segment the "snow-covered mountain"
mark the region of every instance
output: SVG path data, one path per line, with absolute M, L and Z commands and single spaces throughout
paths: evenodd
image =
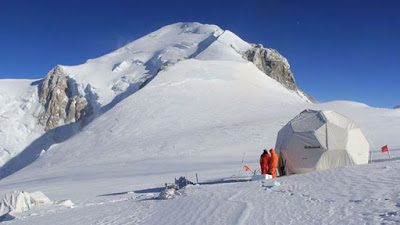
M 214 25 L 204 25 L 197 23 L 178 23 L 160 29 L 112 53 L 76 66 L 57 66 L 41 81 L 21 81 L 7 80 L 0 82 L 0 103 L 6 106 L 0 114 L 1 130 L 0 134 L 9 158 L 21 151 L 19 156 L 12 159 L 1 169 L 0 195 L 16 190 L 42 191 L 51 199 L 70 199 L 78 205 L 66 213 L 65 209 L 52 208 L 19 217 L 15 223 L 28 224 L 76 223 L 95 224 L 159 223 L 165 215 L 165 224 L 214 224 L 219 223 L 256 224 L 266 222 L 262 211 L 251 210 L 252 206 L 262 207 L 258 199 L 269 199 L 265 194 L 270 192 L 272 199 L 279 199 L 282 204 L 276 202 L 276 207 L 282 211 L 289 206 L 294 212 L 274 216 L 277 220 L 298 223 L 304 220 L 304 207 L 312 211 L 332 200 L 329 210 L 324 211 L 315 221 L 323 223 L 326 216 L 351 209 L 353 205 L 343 206 L 344 202 L 355 201 L 372 188 L 372 181 L 353 190 L 358 194 L 338 196 L 337 187 L 350 191 L 365 180 L 354 178 L 373 168 L 377 177 L 382 175 L 383 169 L 379 166 L 336 170 L 343 180 L 337 178 L 335 172 L 301 175 L 284 178 L 282 188 L 262 193 L 257 188 L 269 189 L 258 184 L 223 186 L 219 190 L 205 185 L 186 196 L 191 199 L 160 203 L 147 201 L 159 187 L 186 173 L 192 178 L 197 172 L 201 181 L 243 174 L 241 160 L 256 170 L 262 149 L 275 146 L 277 132 L 293 117 L 306 108 L 334 110 L 354 120 L 360 127 L 371 144 L 374 159 L 386 157 L 378 152 L 381 146 L 386 144 L 392 148 L 400 148 L 397 136 L 400 131 L 400 110 L 373 108 L 361 103 L 343 101 L 315 104 L 297 88 L 287 60 L 274 50 L 247 43 L 231 32 L 225 31 Z M 361 212 L 353 220 L 350 214 L 345 214 L 342 222 L 347 223 L 364 221 Z M 318 193 L 318 202 L 312 199 L 309 192 L 323 189 L 323 185 L 332 187 Z M 297 191 L 302 193 L 294 196 L 296 206 L 290 207 L 291 194 Z M 384 204 L 387 209 L 393 206 L 380 200 L 375 204 Z M 392 176 L 399 168 L 393 164 L 393 171 L 387 176 Z M 250 188 L 255 195 L 246 194 L 245 188 Z M 379 192 L 373 197 L 382 198 L 385 192 Z M 311 185 L 313 180 L 322 181 L 316 186 Z M 133 196 L 125 197 L 132 190 L 136 191 Z M 381 182 L 389 182 L 390 178 L 383 178 Z M 365 201 L 362 206 L 372 203 Z M 109 215 L 117 214 L 117 218 Z
M 63 66 L 59 65 L 49 71 L 44 80 L 36 81 L 19 81 L 13 80 L 1 82 L 9 88 L 2 88 L 1 101 L 14 103 L 2 108 L 2 116 L 0 121 L 4 130 L 0 139 L 4 143 L 0 152 L 0 166 L 28 147 L 31 142 L 48 131 L 66 124 L 78 122 L 83 125 L 100 115 L 128 96 L 134 93 L 147 84 L 161 71 L 173 66 L 178 63 L 192 59 L 203 61 L 231 61 L 238 64 L 251 62 L 266 74 L 278 81 L 291 91 L 306 101 L 314 100 L 297 88 L 294 77 L 290 70 L 290 66 L 287 60 L 275 50 L 264 48 L 260 45 L 252 45 L 242 40 L 230 31 L 225 31 L 214 25 L 205 25 L 197 23 L 178 23 L 164 27 L 129 44 L 124 47 L 104 56 L 90 60 L 79 66 Z M 53 135 L 47 135 L 47 145 L 39 148 L 44 149 L 57 141 L 57 132 L 52 132 Z M 70 135 L 80 129 L 78 124 L 73 128 L 68 128 Z M 18 85 L 18 92 L 14 92 L 10 81 Z M 15 113 L 17 107 L 19 112 Z M 19 119 L 26 116 L 24 120 Z M 23 85 L 27 87 L 19 87 Z

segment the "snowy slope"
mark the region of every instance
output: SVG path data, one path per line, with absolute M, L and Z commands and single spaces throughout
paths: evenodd
M 43 134 L 43 129 L 40 129 L 37 125 L 37 121 L 33 116 L 39 114 L 40 106 L 37 101 L 37 88 L 38 82 L 34 80 L 20 80 L 0 79 L 0 137 L 0 167 L 8 160 L 16 155 L 21 148 L 29 144 L 29 143 Z

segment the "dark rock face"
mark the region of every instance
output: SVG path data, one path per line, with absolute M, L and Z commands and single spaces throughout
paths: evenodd
M 66 94 L 67 84 L 65 75 L 61 68 L 62 67 L 57 66 L 48 73 L 42 85 L 39 98 L 39 102 L 45 107 L 45 111 L 39 118 L 39 122 L 44 126 L 46 131 L 50 130 L 54 128 L 58 125 L 60 121 L 66 117 L 66 113 L 65 110 L 68 102 L 68 98 Z
M 395 109 L 400 109 L 400 105 L 398 105 L 393 108 Z
M 244 53 L 243 57 L 247 60 L 254 63 L 260 70 L 289 89 L 289 90 L 298 91 L 307 97 L 310 102 L 315 102 L 314 98 L 306 94 L 297 87 L 295 79 L 293 74 L 290 69 L 290 65 L 287 59 L 284 57 L 276 50 L 268 48 L 264 48 L 261 44 L 253 45 L 253 48 Z
M 46 131 L 50 130 L 60 125 L 69 123 L 76 122 L 83 118 L 86 114 L 88 103 L 85 97 L 81 96 L 72 96 L 71 86 L 70 88 L 68 84 L 67 78 L 61 66 L 57 66 L 49 72 L 46 77 L 41 86 L 40 92 L 39 101 L 44 107 L 44 111 L 39 117 L 39 123 L 44 126 Z
M 75 96 L 74 97 L 70 99 L 69 110 L 68 116 L 65 121 L 67 123 L 79 121 L 85 114 L 86 112 L 86 108 L 88 103 L 85 97 Z
M 290 66 L 286 58 L 281 55 L 275 50 L 256 46 L 256 47 L 247 51 L 244 56 L 247 60 L 252 62 L 263 72 L 269 76 L 282 84 L 286 87 L 291 90 L 297 90 L 296 82 L 292 73 L 290 69 Z

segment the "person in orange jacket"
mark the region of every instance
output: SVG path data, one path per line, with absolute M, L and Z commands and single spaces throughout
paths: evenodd
M 271 154 L 270 158 L 271 156 L 269 167 L 270 171 L 270 175 L 271 174 L 273 178 L 277 178 L 276 169 L 278 165 L 278 158 L 277 154 L 276 154 L 274 149 L 270 149 L 270 154 Z
M 261 174 L 269 174 L 270 155 L 269 155 L 267 150 L 265 148 L 264 151 L 262 155 L 261 154 L 260 158 Z

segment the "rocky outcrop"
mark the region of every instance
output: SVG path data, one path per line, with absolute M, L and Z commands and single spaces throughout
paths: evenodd
M 398 105 L 393 108 L 395 109 L 400 109 L 400 105 Z
M 72 87 L 68 83 L 67 78 L 61 66 L 57 66 L 49 72 L 42 84 L 40 90 L 39 102 L 44 106 L 44 112 L 39 117 L 39 123 L 44 126 L 46 131 L 50 130 L 60 125 L 66 124 L 79 121 L 87 114 L 88 102 L 84 96 L 74 95 L 73 91 L 71 91 Z
M 295 79 L 293 74 L 290 69 L 290 65 L 287 59 L 284 57 L 276 50 L 268 48 L 264 48 L 261 44 L 252 44 L 253 48 L 250 49 L 244 53 L 243 57 L 247 60 L 254 63 L 254 65 L 267 75 L 280 83 L 290 90 L 298 91 L 306 97 L 307 97 L 310 102 L 315 102 L 314 98 L 308 95 L 303 92 L 297 87 Z
M 66 93 L 67 83 L 65 75 L 61 67 L 57 66 L 49 72 L 46 77 L 41 87 L 39 99 L 40 103 L 45 107 L 45 111 L 39 118 L 39 122 L 44 126 L 46 131 L 50 130 L 57 126 L 62 119 L 66 118 L 66 109 L 68 102 L 68 98 Z
M 286 87 L 291 90 L 297 90 L 296 82 L 292 73 L 290 69 L 290 66 L 286 58 L 273 49 L 265 48 L 264 49 L 262 45 L 258 44 L 259 45 L 254 45 L 254 47 L 246 52 L 244 56 L 247 60 L 252 62 L 263 72 L 272 78 L 276 80 L 282 84 Z
M 310 95 L 309 95 L 301 90 L 299 89 L 297 90 L 303 94 L 303 95 L 307 97 L 308 100 L 312 103 L 317 103 L 317 101 L 313 98 L 315 97 L 313 97 Z
M 85 114 L 86 112 L 86 108 L 88 104 L 88 103 L 85 97 L 75 96 L 70 100 L 69 111 L 68 116 L 65 121 L 66 123 L 75 122 L 79 121 Z

